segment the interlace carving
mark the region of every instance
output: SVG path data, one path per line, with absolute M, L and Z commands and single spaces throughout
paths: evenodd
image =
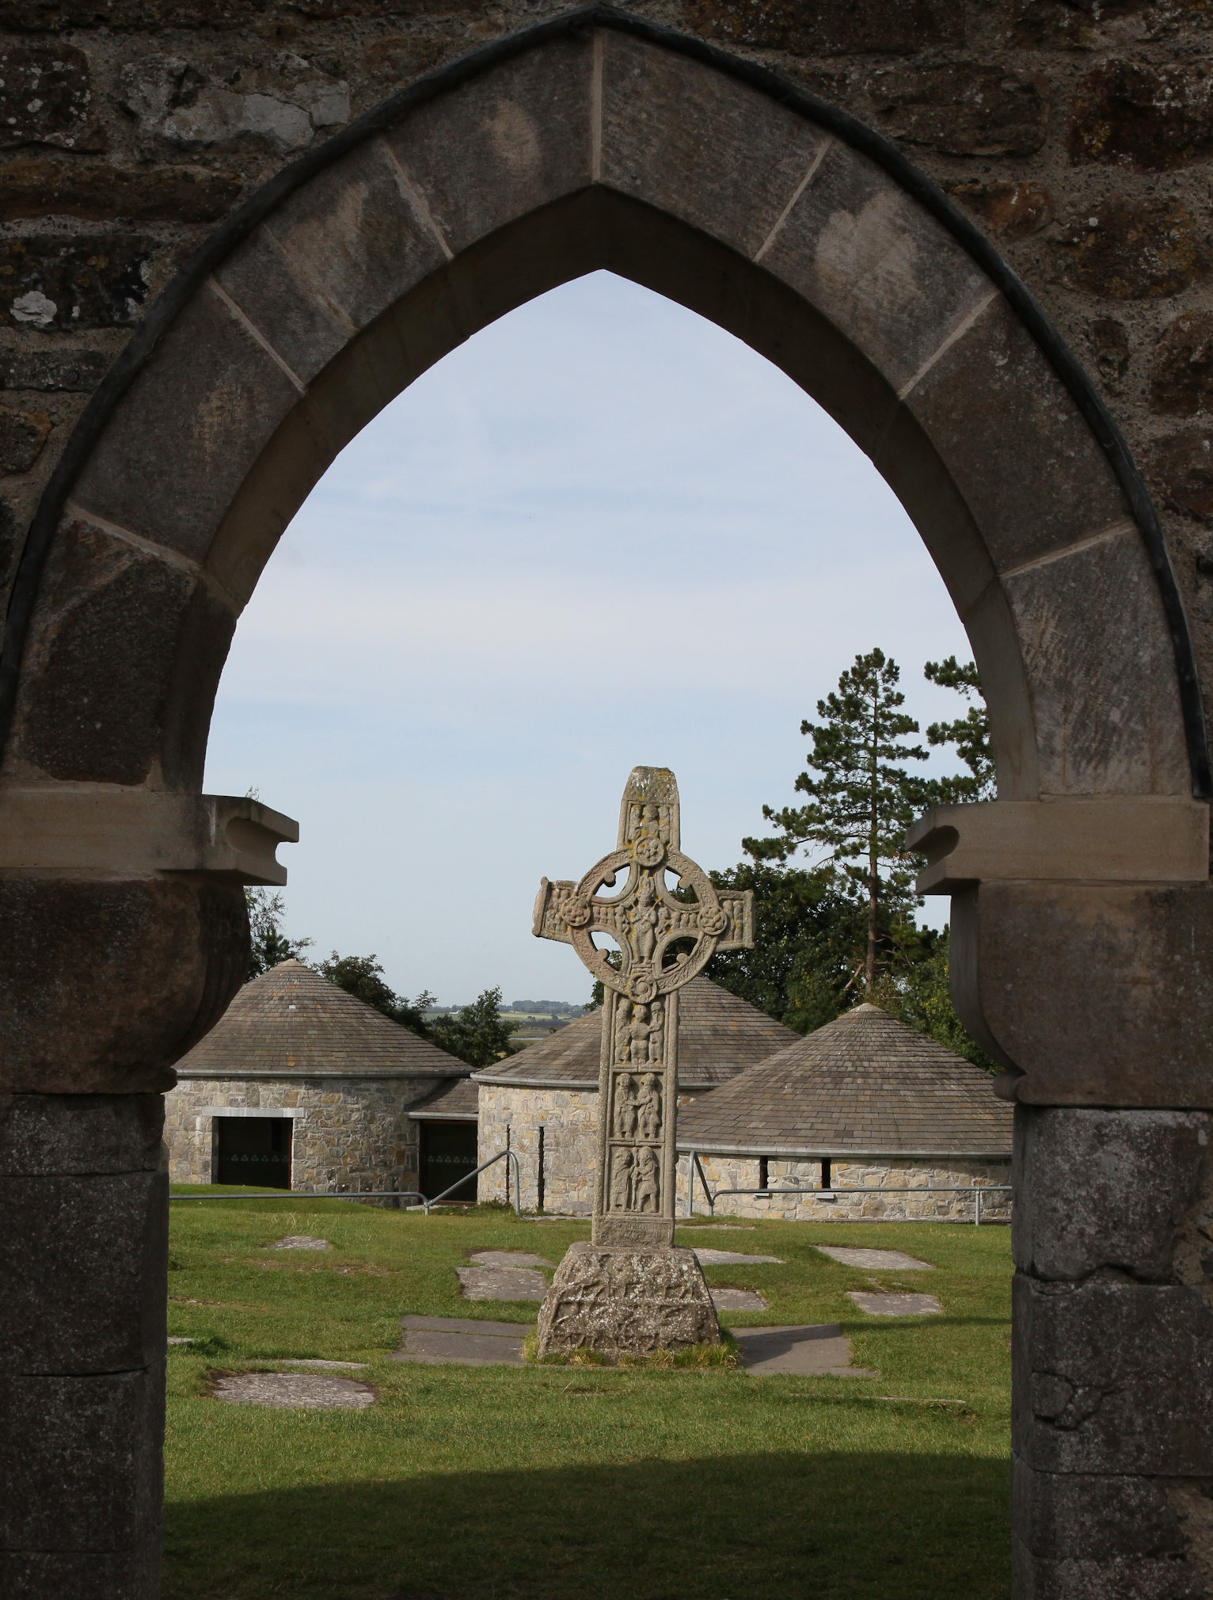
M 534 911 L 534 935 L 572 944 L 587 967 L 604 985 L 603 1037 L 600 1075 L 599 1164 L 594 1213 L 594 1243 L 672 1243 L 673 1231 L 678 990 L 700 972 L 717 949 L 748 947 L 754 942 L 751 893 L 718 893 L 705 872 L 680 850 L 679 797 L 674 775 L 666 769 L 638 768 L 631 774 L 622 800 L 617 848 L 576 882 L 542 880 Z

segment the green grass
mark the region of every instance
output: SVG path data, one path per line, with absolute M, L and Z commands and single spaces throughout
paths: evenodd
M 1009 1233 L 960 1225 L 758 1223 L 751 1233 L 691 1234 L 684 1240 L 785 1257 L 785 1264 L 708 1268 L 709 1282 L 761 1289 L 769 1311 L 723 1315 L 726 1326 L 838 1321 L 873 1379 L 754 1377 L 723 1367 L 663 1370 L 600 1367 L 460 1368 L 393 1363 L 404 1312 L 533 1322 L 534 1307 L 460 1299 L 454 1268 L 477 1248 L 527 1249 L 557 1260 L 584 1224 L 531 1224 L 495 1211 L 425 1217 L 338 1202 L 280 1200 L 173 1205 L 168 1330 L 202 1342 L 169 1350 L 164 1600 L 700 1600 L 736 1600 L 759 1593 L 855 1600 L 1005 1600 L 1009 1590 Z M 285 1356 L 366 1361 L 380 1404 L 360 1412 L 307 1413 L 221 1405 L 205 1389 L 209 1371 L 257 1369 Z M 933 1273 L 879 1273 L 880 1286 L 936 1293 L 944 1316 L 890 1321 L 860 1314 L 844 1291 L 871 1286 L 872 1275 L 837 1264 L 810 1249 L 816 1241 L 902 1248 L 935 1264 Z M 267 1247 L 286 1233 L 320 1234 L 335 1245 L 329 1252 L 276 1252 Z

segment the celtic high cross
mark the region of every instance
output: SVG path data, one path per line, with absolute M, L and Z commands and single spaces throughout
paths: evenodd
M 542 880 L 534 911 L 534 935 L 572 944 L 587 967 L 604 985 L 599 1087 L 599 1152 L 591 1241 L 596 1245 L 669 1246 L 673 1243 L 675 1190 L 678 1016 L 678 990 L 702 970 L 716 950 L 749 947 L 754 942 L 751 892 L 718 893 L 705 872 L 680 851 L 679 800 L 675 776 L 666 769 L 638 767 L 631 773 L 622 799 L 617 847 L 576 882 Z M 617 956 L 594 942 L 595 933 L 617 945 Z M 624 872 L 627 878 L 618 893 L 611 892 Z

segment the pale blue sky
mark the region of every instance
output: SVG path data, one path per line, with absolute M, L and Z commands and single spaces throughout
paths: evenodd
M 759 355 L 696 315 L 605 272 L 556 289 L 481 332 L 411 386 L 343 451 L 288 529 L 240 623 L 219 692 L 208 755 L 207 791 L 240 795 L 250 787 L 301 823 L 300 845 L 284 847 L 288 932 L 313 936 L 316 952 L 377 953 L 393 986 L 410 995 L 426 986 L 452 1004 L 499 983 L 506 998 L 584 999 L 590 982 L 572 950 L 531 938 L 531 905 L 540 877 L 577 877 L 614 845 L 619 795 L 632 765 L 669 765 L 681 784 L 684 848 L 707 868 L 738 861 L 742 835 L 762 831 L 761 803 L 787 804 L 807 747 L 798 726 L 857 653 L 878 644 L 900 662 L 910 708 L 925 723 L 959 702 L 920 679 L 924 660 L 969 649 L 948 597 L 914 529 L 868 460 L 809 398 Z

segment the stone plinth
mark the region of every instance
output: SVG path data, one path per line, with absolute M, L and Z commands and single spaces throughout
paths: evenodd
M 694 1252 L 676 1247 L 654 1250 L 579 1242 L 569 1248 L 543 1301 L 538 1320 L 538 1357 L 588 1350 L 611 1356 L 681 1350 L 694 1345 L 721 1342 L 713 1303 Z

